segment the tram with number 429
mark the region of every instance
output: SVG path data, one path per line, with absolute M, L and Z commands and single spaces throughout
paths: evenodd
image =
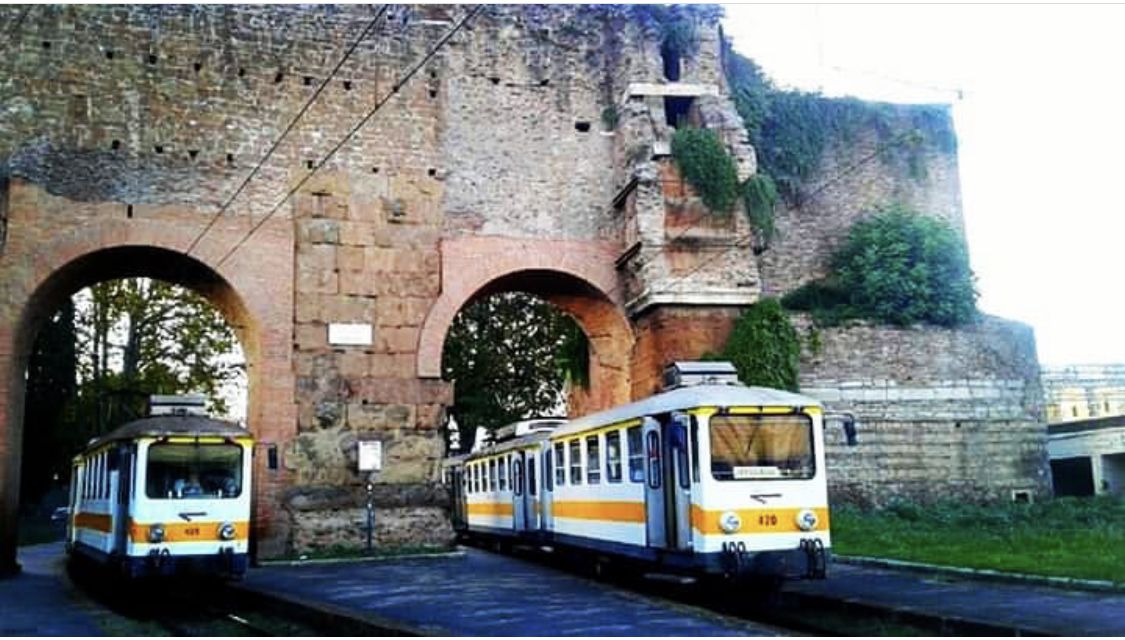
M 102 437 L 96 438 L 73 460 L 65 547 L 73 563 L 99 565 L 130 578 L 189 574 L 240 577 L 248 566 L 251 501 L 252 436 L 236 424 L 209 418 L 203 412 L 202 396 L 153 396 L 150 417 L 130 422 Z
M 674 363 L 665 374 L 666 390 L 649 398 L 566 422 L 555 419 L 520 423 L 503 439 L 470 454 L 445 459 L 443 472 L 452 494 L 455 526 L 463 536 L 552 550 L 558 547 L 587 552 L 600 561 L 626 560 L 666 572 L 743 579 L 825 578 L 831 545 L 825 461 L 824 410 L 818 400 L 794 393 L 739 384 L 732 364 L 718 362 Z M 854 421 L 849 418 L 843 422 L 848 444 L 855 444 Z

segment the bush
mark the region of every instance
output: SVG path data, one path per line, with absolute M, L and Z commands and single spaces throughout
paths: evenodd
M 698 193 L 707 207 L 716 212 L 725 213 L 730 211 L 740 195 L 736 165 L 715 132 L 705 129 L 683 128 L 676 131 L 671 144 L 672 155 L 683 177 Z
M 850 304 L 863 317 L 898 325 L 926 322 L 944 326 L 955 326 L 972 320 L 976 314 L 974 280 L 963 240 L 949 224 L 942 220 L 919 215 L 899 204 L 881 210 L 875 215 L 854 225 L 845 244 L 833 257 L 833 266 L 840 289 L 847 292 Z
M 822 325 L 833 325 L 851 319 L 863 318 L 898 325 L 926 322 L 943 326 L 955 326 L 971 321 L 976 315 L 974 281 L 963 240 L 945 221 L 920 215 L 900 205 L 880 209 L 874 216 L 854 224 L 845 243 L 832 257 L 832 274 L 821 280 L 810 282 L 784 296 L 781 303 L 786 309 L 811 312 L 815 321 Z
M 777 299 L 767 298 L 753 305 L 740 316 L 723 351 L 723 358 L 732 362 L 737 369 L 739 378 L 744 384 L 784 389 L 794 391 L 798 388 L 798 370 L 800 350 L 800 338 Z

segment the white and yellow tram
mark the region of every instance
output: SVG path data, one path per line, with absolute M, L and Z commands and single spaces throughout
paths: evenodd
M 200 415 L 155 415 L 127 424 L 91 442 L 73 461 L 66 546 L 72 559 L 85 559 L 114 569 L 129 577 L 196 573 L 239 576 L 247 569 L 251 505 L 252 436 L 239 426 Z
M 624 557 L 675 571 L 731 576 L 824 577 L 830 548 L 829 515 L 825 465 L 822 405 L 814 398 L 766 388 L 707 383 L 676 388 L 637 402 L 577 419 L 550 431 L 535 431 L 446 462 L 446 477 L 451 479 L 455 518 L 465 533 L 581 548 L 608 557 Z

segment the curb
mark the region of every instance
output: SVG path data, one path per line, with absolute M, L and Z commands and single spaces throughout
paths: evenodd
M 1125 584 L 1110 581 L 1036 575 L 1002 571 L 938 565 L 909 561 L 861 556 L 850 556 L 834 555 L 834 561 L 843 564 L 898 570 L 903 570 L 932 575 L 973 579 L 993 582 L 1031 586 L 1045 586 L 1054 588 L 1111 593 L 1125 593 Z
M 458 558 L 467 555 L 463 549 L 446 552 L 423 553 L 379 556 L 361 556 L 342 558 L 323 558 L 287 560 L 267 560 L 259 561 L 257 566 L 264 567 L 287 566 L 293 567 L 300 566 L 323 565 L 396 561 L 401 560 Z

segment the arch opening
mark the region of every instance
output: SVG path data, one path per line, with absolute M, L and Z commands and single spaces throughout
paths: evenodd
M 149 392 L 187 391 L 176 387 L 210 371 L 197 351 L 192 362 L 174 362 L 186 354 L 175 349 L 167 327 L 133 325 L 109 327 L 110 307 L 132 304 L 138 315 L 130 317 L 151 324 L 177 322 L 170 330 L 219 330 L 209 348 L 224 351 L 221 369 L 233 374 L 227 400 L 235 406 L 227 417 L 241 418 L 254 431 L 256 370 L 259 348 L 257 323 L 233 286 L 206 264 L 173 250 L 150 246 L 118 246 L 87 252 L 48 272 L 28 288 L 30 294 L 22 301 L 10 300 L 8 334 L 0 356 L 0 374 L 8 383 L 1 387 L 0 436 L 0 572 L 14 569 L 17 541 L 52 535 L 49 513 L 27 513 L 30 499 L 46 497 L 48 508 L 61 498 L 65 502 L 69 460 L 95 431 L 103 433 L 143 413 Z M 101 345 L 80 344 L 79 327 L 94 328 Z M 53 416 L 54 428 L 36 423 L 52 412 L 43 401 L 63 401 Z M 77 438 L 61 438 L 56 428 L 62 425 L 82 426 Z M 138 366 L 162 358 L 153 371 L 141 372 Z M 95 385 L 88 378 L 95 368 L 102 379 Z M 163 311 L 154 308 L 156 291 L 162 297 Z M 143 332 L 149 330 L 149 345 L 142 344 Z M 43 447 L 58 447 L 60 451 L 44 452 Z
M 630 362 L 633 340 L 631 328 L 620 308 L 598 287 L 573 274 L 546 269 L 525 269 L 494 277 L 465 297 L 443 332 L 442 375 L 454 384 L 454 405 L 450 408 L 451 424 L 447 426 L 447 444 L 466 452 L 477 438 L 478 428 L 493 429 L 511 421 L 546 415 L 582 415 L 629 401 Z

